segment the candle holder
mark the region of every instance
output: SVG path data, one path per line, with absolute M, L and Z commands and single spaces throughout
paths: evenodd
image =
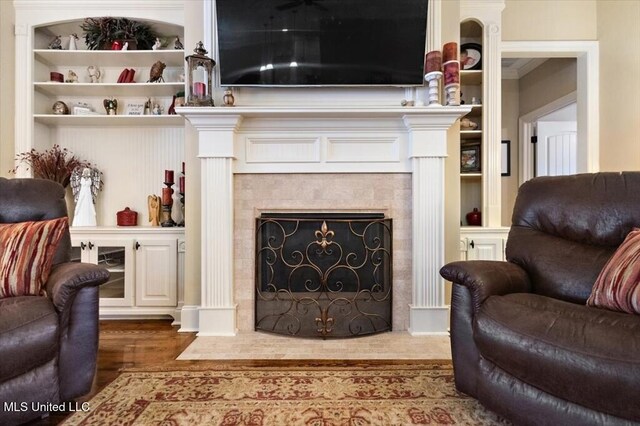
M 442 53 L 439 51 L 429 51 L 425 58 L 425 65 L 426 73 L 424 77 L 428 84 L 428 100 L 429 106 L 441 106 L 440 101 L 439 82 L 443 75 L 441 70 L 442 66 Z
M 179 193 L 181 205 L 182 220 L 181 218 L 180 222 L 176 225 L 180 227 L 185 227 L 185 180 L 184 161 L 182 164 L 182 175 L 179 179 Z
M 161 225 L 163 227 L 172 227 L 176 226 L 176 222 L 172 220 L 171 213 L 173 204 L 173 200 L 172 196 L 175 191 L 171 188 L 174 184 L 174 182 L 163 182 L 168 187 L 162 189 L 162 209 L 161 214 L 162 218 Z
M 184 227 L 185 225 L 185 193 L 183 192 L 179 192 L 180 199 L 181 205 L 181 209 L 182 217 L 181 221 L 176 225 L 179 227 Z

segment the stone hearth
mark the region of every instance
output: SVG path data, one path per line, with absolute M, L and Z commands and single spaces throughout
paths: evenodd
M 298 209 L 340 211 L 355 210 L 384 212 L 394 218 L 394 233 L 398 217 L 388 209 L 403 211 L 406 228 L 411 227 L 410 235 L 397 245 L 394 238 L 394 259 L 405 258 L 399 261 L 410 271 L 403 275 L 405 294 L 394 294 L 394 330 L 407 329 L 413 334 L 447 334 L 448 312 L 444 302 L 444 282 L 437 272 L 444 261 L 444 159 L 447 155 L 447 129 L 461 116 L 469 112 L 470 107 L 296 108 L 261 107 L 237 107 L 233 108 L 180 108 L 179 113 L 183 114 L 197 130 L 201 163 L 202 292 L 199 310 L 199 335 L 233 335 L 239 330 L 252 329 L 253 292 L 253 279 L 246 271 L 256 268 L 243 257 L 249 248 L 252 264 L 254 235 L 246 223 L 265 211 Z M 310 186 L 307 192 L 296 181 L 317 182 L 319 173 L 333 181 L 331 189 L 342 194 L 339 203 L 322 197 L 323 187 Z M 367 178 L 399 183 L 388 190 L 393 194 L 393 201 L 384 195 L 382 203 L 365 183 Z M 265 197 L 265 190 L 270 198 L 280 201 L 264 206 L 260 200 Z M 400 256 L 395 251 L 396 247 L 405 252 Z

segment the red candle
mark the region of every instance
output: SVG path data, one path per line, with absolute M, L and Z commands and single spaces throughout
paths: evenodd
M 179 179 L 179 191 L 180 193 L 184 193 L 185 191 L 185 178 L 184 176 L 180 176 Z
M 182 174 L 185 174 L 185 162 L 182 162 L 182 168 L 181 170 Z
M 165 170 L 165 177 L 164 182 L 167 183 L 174 183 L 174 171 L 172 170 Z
M 425 64 L 426 73 L 437 71 L 441 71 L 442 65 L 442 55 L 440 51 L 432 51 L 427 53 L 426 57 Z
M 448 42 L 450 43 L 446 43 L 443 47 L 443 62 L 445 63 L 449 61 L 458 60 L 458 44 L 455 42 Z
M 202 82 L 194 82 L 193 85 L 193 92 L 196 97 L 200 98 L 205 96 L 206 88 L 206 84 Z

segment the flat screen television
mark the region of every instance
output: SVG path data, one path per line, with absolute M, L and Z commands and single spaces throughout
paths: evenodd
M 218 50 L 217 64 L 222 86 L 410 86 L 423 84 L 428 0 L 216 0 L 216 7 Z

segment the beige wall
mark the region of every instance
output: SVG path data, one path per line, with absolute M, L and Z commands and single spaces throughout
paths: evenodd
M 518 164 L 519 149 L 518 129 L 519 107 L 519 80 L 515 79 L 502 80 L 502 140 L 510 140 L 511 153 L 511 175 L 501 177 L 502 193 L 502 226 L 511 226 L 511 217 L 518 188 L 518 175 L 519 171 Z
M 596 21 L 596 0 L 506 0 L 502 18 L 502 39 L 511 41 L 520 40 L 595 40 L 597 36 Z
M 519 110 L 520 116 L 524 115 L 568 94 L 577 90 L 577 61 L 573 58 L 553 58 L 548 60 L 538 67 L 520 79 L 520 83 Z
M 640 170 L 640 56 L 635 51 L 640 41 L 640 1 L 623 1 L 601 0 L 597 2 L 598 24 L 598 36 L 600 48 L 600 98 L 601 102 L 600 115 L 600 169 L 604 171 Z
M 0 176 L 9 177 L 8 170 L 12 169 L 14 164 L 13 160 L 15 156 L 14 149 L 14 117 L 13 108 L 15 71 L 14 68 L 15 46 L 14 37 L 14 10 L 12 1 L 0 1 L 0 98 L 2 101 L 0 103 Z
M 460 259 L 460 186 L 459 163 L 460 142 L 459 135 L 459 124 L 455 123 L 448 133 L 448 144 L 447 148 L 449 156 L 445 159 L 445 262 L 456 261 Z M 458 0 L 442 1 L 442 23 L 441 38 L 442 42 L 459 39 L 460 29 L 460 6 Z M 445 303 L 449 305 L 451 297 L 451 284 L 447 281 L 445 289 Z

